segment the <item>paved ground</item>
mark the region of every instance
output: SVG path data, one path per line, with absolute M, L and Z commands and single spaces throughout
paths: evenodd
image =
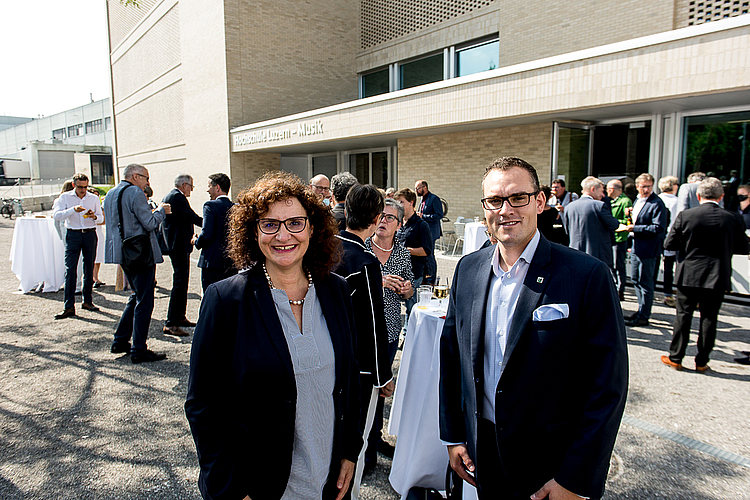
M 0 316 L 0 499 L 92 498 L 152 499 L 197 499 L 197 459 L 183 411 L 191 340 L 168 337 L 160 333 L 166 313 L 171 275 L 170 264 L 158 266 L 156 303 L 148 346 L 169 353 L 165 362 L 132 365 L 127 357 L 109 354 L 112 333 L 128 293 L 114 291 L 114 266 L 104 266 L 100 277 L 109 285 L 95 291 L 94 302 L 103 309 L 98 314 L 79 310 L 79 317 L 55 322 L 52 316 L 62 308 L 62 292 L 21 295 L 7 259 L 0 266 L 0 295 L 5 313 Z M 731 362 L 738 350 L 750 350 L 750 321 L 747 307 L 725 305 L 720 319 L 718 340 L 708 375 L 667 369 L 659 360 L 670 340 L 673 309 L 656 305 L 651 327 L 629 329 L 631 387 L 626 414 L 617 442 L 605 499 L 701 499 L 750 498 L 750 367 Z M 376 471 L 364 481 L 363 496 L 369 499 L 398 499 L 386 480 L 390 463 L 382 457 Z M 199 306 L 199 273 L 193 269 L 187 317 L 196 319 Z M 0 257 L 9 255 L 13 223 L 0 218 Z M 450 275 L 457 259 L 441 258 L 440 275 Z M 623 305 L 626 312 L 636 309 L 632 293 Z M 687 355 L 696 353 L 692 345 Z

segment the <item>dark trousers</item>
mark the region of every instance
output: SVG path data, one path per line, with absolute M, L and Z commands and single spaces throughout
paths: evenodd
M 166 326 L 177 326 L 180 322 L 186 318 L 187 294 L 188 294 L 190 253 L 181 252 L 183 253 L 170 253 L 169 257 L 171 261 L 173 269 L 173 280 L 167 316 Z
M 616 274 L 616 281 L 618 292 L 620 293 L 624 292 L 626 284 L 627 278 L 626 260 L 627 254 L 627 248 L 628 242 L 626 241 L 616 243 L 613 247 L 614 251 L 614 266 Z
M 676 256 L 668 256 L 666 254 L 663 258 L 664 287 L 664 291 L 665 295 L 669 296 L 673 295 L 674 269 L 675 260 Z
M 654 296 L 654 289 L 655 285 L 654 278 L 654 270 L 659 258 L 640 258 L 633 252 L 631 252 L 631 259 L 632 269 L 631 276 L 634 282 L 635 290 L 639 307 L 636 315 L 638 319 L 648 320 L 650 318 Z
M 435 280 L 437 273 L 437 264 L 434 249 L 434 243 L 433 246 L 433 252 L 429 254 L 426 258 L 424 273 L 424 283 L 432 285 L 436 284 Z
M 723 301 L 724 293 L 713 289 L 709 289 L 677 286 L 676 301 L 676 314 L 674 322 L 674 331 L 669 350 L 669 359 L 680 364 L 685 355 L 689 340 L 693 315 L 696 308 L 700 303 L 700 324 L 697 344 L 698 352 L 695 358 L 696 366 L 704 366 L 708 363 L 710 354 L 714 346 L 716 337 L 718 313 Z
M 480 500 L 493 500 L 505 498 L 507 494 L 507 488 L 502 487 L 508 481 L 498 452 L 495 424 L 489 420 L 479 417 L 477 425 L 477 454 L 475 462 L 475 473 L 478 490 L 478 496 Z
M 202 289 L 204 293 L 208 286 L 212 284 L 232 276 L 238 272 L 233 268 L 228 269 L 220 268 L 201 268 L 201 279 Z
M 366 461 L 368 462 L 377 460 L 377 447 L 380 441 L 382 441 L 382 432 L 384 416 L 384 404 L 385 398 L 379 396 L 374 416 L 374 421 L 368 438 L 367 449 L 365 456 Z M 389 352 L 391 363 L 393 363 L 398 346 L 398 338 L 394 341 L 389 343 Z
M 83 286 L 82 290 L 84 303 L 92 304 L 93 276 L 93 270 L 97 244 L 97 236 L 95 230 L 83 232 L 70 229 L 66 231 L 65 242 L 65 272 L 64 295 L 64 309 L 71 309 L 75 307 L 75 292 L 79 257 L 83 255 Z
M 143 353 L 146 349 L 146 344 L 151 317 L 154 306 L 155 274 L 155 264 L 142 272 L 135 274 L 125 273 L 133 292 L 129 298 L 116 329 L 114 339 L 114 343 L 129 343 L 132 336 L 133 344 L 131 350 L 131 354 Z

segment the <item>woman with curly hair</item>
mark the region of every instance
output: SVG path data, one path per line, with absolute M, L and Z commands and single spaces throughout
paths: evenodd
M 205 499 L 273 499 L 342 498 L 348 490 L 362 442 L 359 426 L 359 374 L 352 344 L 353 322 L 347 282 L 330 272 L 340 253 L 336 222 L 329 209 L 294 175 L 281 172 L 266 173 L 250 188 L 240 193 L 230 212 L 228 250 L 240 274 L 209 286 L 205 292 L 192 346 L 186 412 L 197 449 L 200 466 L 199 489 Z

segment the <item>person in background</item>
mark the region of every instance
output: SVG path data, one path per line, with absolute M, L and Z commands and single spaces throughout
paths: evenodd
M 330 272 L 340 253 L 336 224 L 328 208 L 297 176 L 279 171 L 265 174 L 253 186 L 237 195 L 237 203 L 230 213 L 228 249 L 238 274 L 208 286 L 204 295 L 192 345 L 185 411 L 197 450 L 200 467 L 198 486 L 204 499 L 341 499 L 348 491 L 362 442 L 359 426 L 359 376 L 354 354 L 354 316 L 346 280 Z
M 416 195 L 421 197 L 417 211 L 417 215 L 428 224 L 431 230 L 433 242 L 432 243 L 433 251 L 427 255 L 426 265 L 424 277 L 424 282 L 433 286 L 437 273 L 437 264 L 434 251 L 434 242 L 441 237 L 442 233 L 441 228 L 441 222 L 444 215 L 442 203 L 439 197 L 430 191 L 426 180 L 418 180 L 415 184 L 415 189 Z
M 628 248 L 628 231 L 615 231 L 615 242 L 613 246 L 614 252 L 614 267 L 619 298 L 621 301 L 625 300 L 625 290 L 627 278 L 626 260 Z M 622 180 L 614 179 L 607 182 L 607 194 L 611 201 L 611 208 L 613 217 L 623 226 L 628 226 L 628 213 L 632 206 L 632 202 L 630 198 L 624 194 Z
M 738 213 L 742 216 L 745 223 L 746 229 L 750 229 L 750 185 L 743 184 L 737 187 Z
M 98 288 L 106 284 L 99 279 L 99 273 L 101 265 L 104 261 L 105 247 L 105 239 L 104 230 L 105 222 L 104 215 L 102 212 L 102 219 L 96 221 L 97 244 L 95 256 L 95 260 L 93 270 L 93 280 L 94 278 L 93 288 Z M 101 192 L 96 188 L 90 185 L 89 192 L 94 195 L 101 198 Z
M 658 196 L 661 198 L 670 214 L 669 223 L 667 230 L 668 235 L 678 213 L 678 199 L 677 194 L 679 187 L 679 181 L 677 177 L 673 176 L 665 176 L 659 180 L 658 185 L 661 192 Z M 675 307 L 676 301 L 673 295 L 674 268 L 676 252 L 669 250 L 664 250 L 663 257 L 663 271 L 664 277 L 663 281 L 664 295 L 664 304 L 670 307 Z M 658 271 L 659 267 L 657 262 L 655 273 L 655 282 L 658 275 Z
M 393 199 L 396 191 L 396 189 L 392 187 L 390 187 L 385 190 L 385 198 L 388 199 Z
M 561 244 L 567 246 L 568 238 L 562 225 L 558 223 L 558 219 L 559 213 L 550 204 L 545 204 L 544 210 L 537 218 L 538 229 L 549 241 Z M 543 185 L 539 187 L 546 199 L 550 199 L 551 193 L 551 189 L 548 185 Z
M 65 220 L 66 231 L 65 238 L 65 274 L 64 297 L 64 310 L 55 316 L 55 320 L 64 319 L 76 315 L 75 308 L 75 293 L 78 262 L 82 256 L 83 262 L 83 298 L 82 309 L 92 311 L 100 311 L 93 303 L 92 291 L 93 287 L 93 270 L 97 244 L 96 221 L 102 218 L 102 211 L 99 197 L 88 192 L 89 180 L 84 173 L 76 173 L 72 179 L 74 190 L 62 193 L 55 203 L 53 214 L 54 220 Z
M 342 231 L 346 229 L 345 202 L 346 196 L 351 187 L 358 183 L 356 177 L 352 174 L 348 172 L 342 172 L 331 177 L 331 189 L 334 205 L 332 212 L 338 224 L 339 230 Z
M 151 187 L 147 185 L 144 189 L 144 194 L 146 195 L 149 206 L 152 210 L 156 210 L 158 208 L 158 204 L 152 199 L 153 195 L 153 191 Z
M 208 193 L 211 199 L 203 204 L 203 223 L 200 235 L 194 236 L 192 242 L 201 253 L 198 263 L 201 273 L 202 290 L 205 291 L 209 285 L 233 275 L 237 272 L 227 254 L 228 214 L 233 205 L 232 200 L 227 196 L 231 183 L 230 179 L 226 174 L 218 173 L 209 176 Z
M 323 174 L 319 174 L 310 179 L 310 186 L 313 191 L 326 206 L 330 206 L 331 203 L 330 198 L 331 193 L 330 186 L 330 182 L 327 176 Z
M 194 212 L 187 199 L 194 189 L 194 181 L 191 175 L 181 174 L 175 178 L 174 189 L 164 197 L 164 203 L 170 204 L 171 212 L 164 221 L 164 227 L 166 235 L 166 242 L 173 271 L 173 280 L 168 309 L 167 319 L 163 328 L 165 334 L 177 336 L 188 336 L 182 327 L 192 327 L 196 324 L 186 318 L 187 299 L 189 284 L 190 254 L 193 250 L 194 226 L 202 226 L 202 218 Z
M 414 293 L 414 275 L 412 271 L 410 253 L 396 236 L 403 223 L 404 215 L 404 206 L 399 202 L 387 197 L 384 203 L 383 213 L 373 236 L 365 240 L 365 247 L 379 259 L 383 276 L 383 289 L 384 311 L 388 333 L 389 360 L 393 363 L 398 346 L 400 333 L 402 328 L 401 317 L 401 302 L 412 297 Z M 369 436 L 365 457 L 364 475 L 377 465 L 377 451 L 392 459 L 395 448 L 382 439 L 384 398 L 379 398 L 375 414 L 375 419 Z
M 704 180 L 707 177 L 705 173 L 701 172 L 693 172 L 687 176 L 687 182 L 679 187 L 678 194 L 678 213 L 689 208 L 694 208 L 698 206 L 699 202 L 697 198 L 697 190 L 698 184 Z
M 564 179 L 557 179 L 552 182 L 551 189 L 554 196 L 548 201 L 548 204 L 557 209 L 559 213 L 563 213 L 566 207 L 571 203 L 579 198 L 575 192 L 568 192 L 566 189 L 566 185 Z
M 54 220 L 54 226 L 58 235 L 64 246 L 65 245 L 66 229 L 65 225 L 66 221 L 61 219 L 62 220 Z M 78 264 L 77 271 L 75 295 L 80 295 L 82 290 L 83 261 L 81 259 Z M 61 187 L 61 194 L 73 190 L 75 186 L 73 184 L 72 180 L 66 180 Z M 58 196 L 53 203 L 53 214 L 55 208 L 54 208 L 60 199 Z

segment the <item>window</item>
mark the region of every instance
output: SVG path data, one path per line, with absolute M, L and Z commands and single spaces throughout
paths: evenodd
M 100 132 L 103 130 L 103 121 L 100 119 L 89 122 L 86 122 L 85 127 L 85 133 L 88 134 Z
M 52 135 L 53 133 L 53 139 L 58 140 L 65 140 L 67 137 L 65 128 L 60 128 L 62 129 L 53 130 Z
M 362 98 L 383 94 L 389 92 L 389 69 L 385 67 L 385 69 L 367 74 L 362 76 Z
M 732 170 L 737 170 L 743 183 L 750 177 L 750 169 L 747 164 L 750 157 L 750 143 L 747 139 L 747 134 L 750 127 L 750 112 L 738 112 L 709 115 L 691 116 L 685 118 L 684 125 L 685 138 L 682 157 L 682 176 L 683 180 L 692 172 L 700 171 L 724 180 L 730 178 Z
M 82 135 L 83 129 L 83 124 L 75 124 L 77 125 L 69 126 L 67 129 L 68 137 L 73 137 L 77 136 Z
M 464 76 L 498 68 L 499 50 L 499 39 L 488 40 L 468 46 L 456 50 L 456 76 Z
M 106 130 L 111 130 L 111 117 L 105 117 L 104 121 L 105 129 Z
M 444 70 L 443 53 L 441 53 L 406 63 L 399 67 L 400 88 L 404 89 L 443 80 Z

